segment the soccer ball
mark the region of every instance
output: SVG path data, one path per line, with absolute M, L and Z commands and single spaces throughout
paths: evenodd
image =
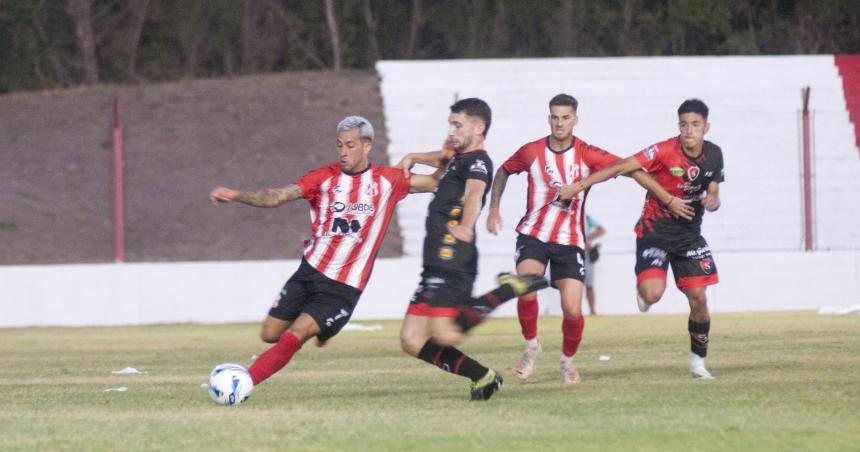
M 217 366 L 212 370 L 209 378 L 208 391 L 212 399 L 217 403 L 221 405 L 237 405 L 246 401 L 249 397 L 253 389 L 253 383 L 251 377 L 245 368 L 237 364 L 225 363 Z

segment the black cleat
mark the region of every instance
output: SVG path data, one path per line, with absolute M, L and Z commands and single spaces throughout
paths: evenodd
M 471 401 L 487 400 L 497 391 L 503 386 L 503 378 L 494 369 L 489 369 L 487 373 L 479 380 L 471 384 Z
M 497 277 L 498 285 L 509 285 L 513 290 L 516 297 L 518 297 L 548 287 L 549 283 L 545 277 L 537 275 L 518 275 L 511 273 L 500 273 Z

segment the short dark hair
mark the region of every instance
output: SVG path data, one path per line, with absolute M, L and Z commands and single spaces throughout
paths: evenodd
M 550 100 L 549 105 L 550 109 L 554 106 L 568 106 L 572 107 L 573 111 L 576 112 L 578 107 L 578 103 L 577 99 L 572 96 L 567 94 L 562 93 L 555 96 Z
M 683 102 L 678 109 L 677 112 L 679 116 L 685 113 L 697 113 L 703 116 L 704 119 L 708 119 L 709 109 L 705 103 L 701 99 L 691 98 L 693 99 L 688 99 Z
M 485 124 L 485 128 L 482 135 L 486 138 L 486 137 L 491 125 L 492 115 L 491 109 L 487 103 L 481 99 L 477 98 L 466 98 L 455 102 L 450 108 L 451 113 L 463 113 L 469 116 L 481 118 Z

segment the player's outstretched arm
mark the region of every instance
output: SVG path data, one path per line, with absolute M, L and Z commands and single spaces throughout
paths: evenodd
M 449 230 L 456 239 L 466 242 L 472 242 L 474 239 L 474 228 L 482 206 L 482 199 L 484 191 L 486 187 L 486 182 L 476 179 L 468 179 L 466 185 L 463 197 L 464 201 L 463 213 L 459 224 L 453 226 L 449 226 Z
M 500 214 L 500 204 L 502 196 L 504 192 L 509 174 L 507 170 L 502 166 L 497 171 L 494 178 L 491 193 L 491 201 L 487 221 L 487 231 L 497 236 L 502 227 L 502 220 Z
M 210 199 L 213 204 L 239 202 L 251 206 L 269 208 L 277 207 L 287 202 L 302 198 L 302 191 L 297 185 L 293 184 L 282 188 L 268 188 L 254 192 L 247 192 L 239 191 L 220 186 L 215 188 L 210 194 Z
M 632 172 L 641 168 L 641 164 L 633 157 L 628 157 L 591 174 L 587 177 L 573 184 L 565 185 L 560 188 L 560 200 L 569 200 L 581 192 L 593 185 L 618 176 L 618 175 Z
M 444 150 L 437 151 L 409 153 L 400 160 L 395 166 L 401 168 L 407 176 L 409 172 L 415 164 L 422 164 L 436 168 L 440 168 L 448 158 L 448 152 Z
M 439 177 L 436 177 L 436 172 L 432 175 L 415 174 L 413 173 L 410 179 L 410 186 L 409 193 L 425 193 L 434 191 L 438 185 Z
M 718 210 L 721 204 L 719 196 L 719 183 L 715 181 L 711 181 L 708 186 L 705 196 L 702 200 L 702 204 L 705 209 L 711 212 Z
M 647 190 L 661 202 L 665 205 L 670 212 L 679 217 L 688 220 L 692 220 L 695 214 L 694 208 L 690 205 L 691 201 L 682 198 L 676 197 L 667 192 L 664 187 L 657 182 L 653 177 L 641 170 L 637 170 L 629 174 L 638 184 Z

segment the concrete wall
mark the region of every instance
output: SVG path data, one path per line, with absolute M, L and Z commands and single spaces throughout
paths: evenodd
M 286 278 L 298 267 L 298 260 L 257 262 L 76 265 L 0 267 L 0 327 L 114 325 L 189 322 L 211 323 L 257 321 L 263 318 Z M 860 303 L 860 251 L 810 252 L 717 253 L 715 257 L 722 282 L 709 290 L 711 307 L 714 312 L 782 310 L 814 310 L 821 306 L 847 306 Z M 377 261 L 374 273 L 354 315 L 354 320 L 392 319 L 401 318 L 418 281 L 420 262 L 416 257 Z M 633 254 L 616 254 L 602 257 L 597 267 L 598 311 L 603 314 L 632 314 L 637 312 L 634 300 Z M 494 275 L 513 268 L 510 258 L 489 257 L 482 260 L 475 294 L 494 288 Z M 652 309 L 653 313 L 679 313 L 688 311 L 685 299 L 674 287 L 670 287 L 663 300 Z M 540 296 L 542 313 L 560 315 L 557 291 L 545 289 Z M 496 315 L 516 316 L 515 302 L 504 306 Z

